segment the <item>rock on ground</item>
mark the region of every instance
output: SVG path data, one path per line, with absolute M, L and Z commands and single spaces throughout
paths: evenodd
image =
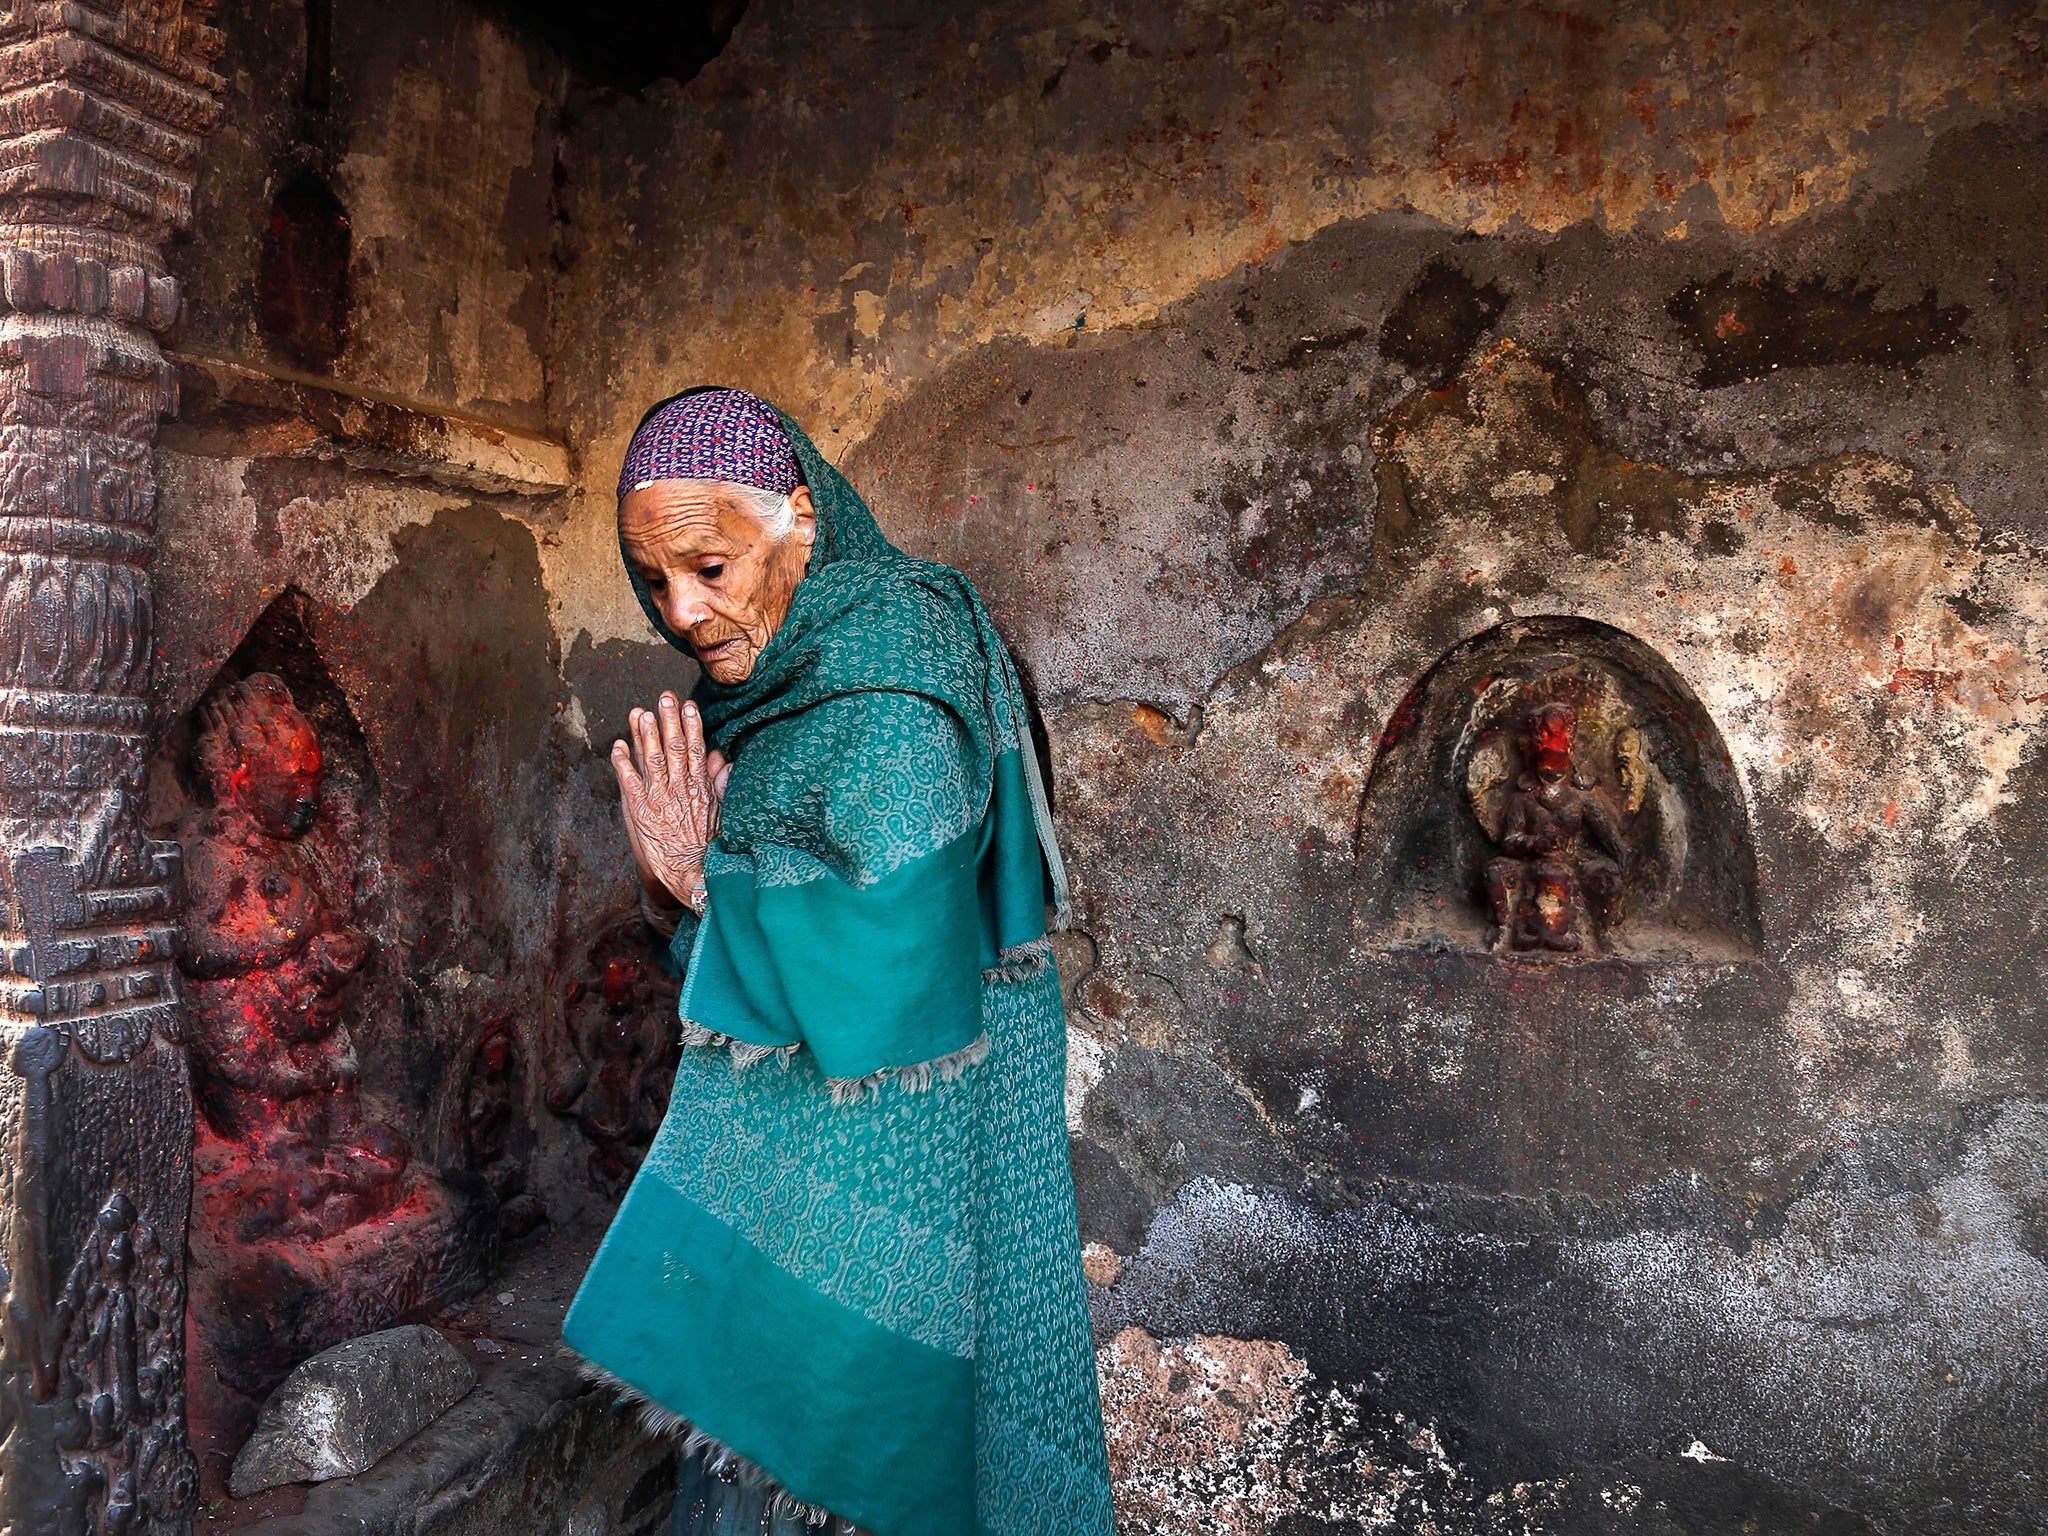
M 437 1332 L 423 1325 L 409 1325 L 349 1340 L 320 1353 L 298 1366 L 263 1405 L 255 1432 L 238 1455 L 230 1476 L 230 1489 L 237 1499 L 292 1482 L 318 1482 L 363 1472 L 470 1392 L 478 1380 L 473 1366 Z

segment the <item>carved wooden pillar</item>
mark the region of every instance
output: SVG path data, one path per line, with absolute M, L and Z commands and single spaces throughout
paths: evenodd
M 150 1536 L 188 1529 L 197 1479 L 183 1424 L 183 1265 L 193 1121 L 172 963 L 178 850 L 142 835 L 141 794 L 150 739 L 156 423 L 175 402 L 175 380 L 154 336 L 174 320 L 178 295 L 161 262 L 165 240 L 188 221 L 201 141 L 220 116 L 214 0 L 0 0 L 0 927 L 0 1536 Z

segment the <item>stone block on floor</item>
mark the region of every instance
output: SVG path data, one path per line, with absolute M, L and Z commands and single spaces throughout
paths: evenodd
M 292 1482 L 319 1482 L 364 1472 L 470 1393 L 477 1381 L 476 1369 L 434 1329 L 414 1324 L 360 1337 L 329 1348 L 298 1366 L 264 1403 L 255 1432 L 236 1458 L 229 1483 L 238 1499 Z

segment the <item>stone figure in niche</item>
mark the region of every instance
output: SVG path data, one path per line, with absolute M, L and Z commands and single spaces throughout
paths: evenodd
M 586 1170 L 592 1187 L 614 1198 L 623 1191 L 661 1124 L 681 1049 L 676 1013 L 678 986 L 658 965 L 638 914 L 606 930 L 590 949 L 584 973 L 565 987 L 563 1020 L 566 1047 L 550 1072 L 546 1096 L 550 1109 L 575 1119 L 592 1145 Z
M 508 1240 L 522 1237 L 549 1220 L 545 1202 L 526 1188 L 529 1162 L 535 1138 L 524 1111 L 524 1061 L 512 1020 L 497 1016 L 487 1024 L 471 1059 L 464 1104 L 464 1130 L 470 1169 L 484 1180 L 498 1201 L 501 1235 Z
M 198 1103 L 190 1239 L 187 1416 L 207 1496 L 217 1492 L 266 1395 L 300 1362 L 330 1345 L 420 1316 L 481 1286 L 500 1243 L 500 1184 L 511 1185 L 526 1157 L 515 1060 L 494 1047 L 471 1057 L 491 1021 L 444 1007 L 427 1022 L 409 978 L 388 961 L 400 929 L 384 884 L 391 866 L 381 789 L 353 710 L 312 640 L 321 614 L 289 592 L 259 619 L 151 774 L 157 821 L 185 842 L 188 894 L 182 967 L 188 976 L 187 1043 Z M 442 1053 L 460 1036 L 461 1062 L 481 1072 L 475 1122 L 483 1162 L 466 1169 L 463 1117 L 415 1108 L 426 1074 L 462 1093 L 466 1079 Z
M 1613 627 L 1565 614 L 1513 619 L 1459 643 L 1420 676 L 1387 720 L 1360 806 L 1357 825 L 1358 891 L 1353 923 L 1362 949 L 1384 947 L 1433 955 L 1490 954 L 1519 968 L 1621 958 L 1648 964 L 1740 963 L 1754 958 L 1759 937 L 1754 862 L 1743 790 L 1714 721 L 1684 681 L 1656 651 Z
M 1574 756 L 1579 714 L 1571 704 L 1555 700 L 1533 704 L 1524 712 L 1514 737 L 1518 771 L 1506 792 L 1495 837 L 1502 852 L 1485 866 L 1485 890 L 1500 949 L 1572 952 L 1601 946 L 1608 931 L 1622 920 L 1624 887 L 1629 858 L 1618 813 L 1596 781 L 1580 771 Z
M 488 1026 L 473 1058 L 465 1106 L 465 1131 L 473 1166 L 487 1179 L 502 1202 L 523 1188 L 524 1169 L 513 1154 L 512 1143 L 517 1128 L 518 1058 L 510 1023 L 497 1019 Z
M 400 1200 L 410 1151 L 403 1135 L 365 1115 L 359 1096 L 357 1057 L 342 1015 L 346 992 L 368 955 L 365 938 L 352 926 L 349 896 L 301 843 L 317 816 L 323 771 L 320 739 L 278 676 L 259 672 L 220 690 L 204 705 L 193 765 L 212 806 L 190 848 L 191 933 L 184 965 L 193 982 L 190 1033 L 201 1108 L 209 1130 L 236 1149 L 228 1179 L 238 1238 L 326 1238 L 391 1210 Z

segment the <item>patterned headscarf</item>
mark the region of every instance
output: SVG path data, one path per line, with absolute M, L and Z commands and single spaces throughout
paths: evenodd
M 622 499 L 630 492 L 660 479 L 695 479 L 738 483 L 781 495 L 790 495 L 802 482 L 794 451 L 774 408 L 756 396 L 738 389 L 712 388 L 688 392 L 661 404 L 645 417 L 631 440 L 619 477 L 618 496 Z

